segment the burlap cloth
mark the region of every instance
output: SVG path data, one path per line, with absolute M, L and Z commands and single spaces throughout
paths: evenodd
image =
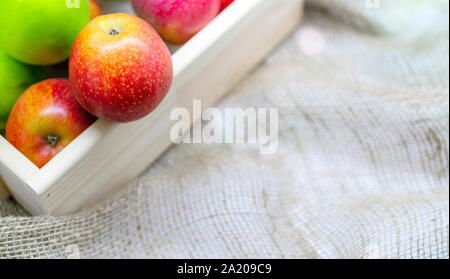
M 219 108 L 232 107 L 278 107 L 280 112 L 279 129 L 279 151 L 275 155 L 261 156 L 256 148 L 246 145 L 223 145 L 187 144 L 174 146 L 146 171 L 144 175 L 107 202 L 66 217 L 31 217 L 12 200 L 0 201 L 0 257 L 9 258 L 52 257 L 111 258 L 236 258 L 449 258 L 449 53 L 448 0 L 318 0 L 309 2 L 303 25 L 219 104 Z

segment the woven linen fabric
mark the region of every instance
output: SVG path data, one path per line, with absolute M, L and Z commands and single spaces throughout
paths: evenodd
M 275 107 L 279 109 L 279 149 L 275 155 L 261 155 L 256 146 L 241 144 L 180 144 L 172 147 L 139 178 L 115 196 L 93 208 L 87 208 L 71 216 L 59 217 L 31 217 L 12 200 L 0 201 L 0 258 L 323 258 L 449 258 L 449 59 L 448 0 L 316 0 L 307 2 L 304 21 L 293 34 L 219 104 L 217 108 Z

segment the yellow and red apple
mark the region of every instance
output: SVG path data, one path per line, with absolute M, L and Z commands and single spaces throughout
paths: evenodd
M 183 44 L 189 40 L 212 20 L 216 17 L 219 12 L 221 4 L 221 0 L 131 0 L 134 9 L 138 15 L 150 23 L 160 34 L 167 42 L 174 44 Z
M 26 90 L 13 107 L 6 126 L 6 137 L 8 141 L 20 151 L 38 167 L 41 168 L 88 127 L 94 122 L 95 118 L 84 110 L 78 103 L 71 92 L 70 82 L 66 79 L 49 79 L 33 85 Z
M 146 116 L 157 107 L 166 95 L 171 85 L 173 74 L 172 62 L 170 52 L 157 32 L 145 21 L 135 16 L 120 13 L 100 16 L 92 20 L 79 34 L 73 46 L 69 62 L 69 77 L 73 90 L 74 95 L 81 105 L 90 113 L 100 118 L 117 122 L 130 122 Z
M 102 15 L 103 12 L 101 7 L 98 1 L 96 0 L 89 0 L 90 12 L 90 18 L 91 20 L 98 16 Z

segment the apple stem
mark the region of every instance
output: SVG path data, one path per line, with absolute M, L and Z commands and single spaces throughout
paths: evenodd
M 47 137 L 47 141 L 50 146 L 53 147 L 56 145 L 59 140 L 59 136 L 54 134 L 49 134 Z
M 111 28 L 108 34 L 108 35 L 112 36 L 112 37 L 117 35 L 121 33 L 121 31 L 115 28 Z

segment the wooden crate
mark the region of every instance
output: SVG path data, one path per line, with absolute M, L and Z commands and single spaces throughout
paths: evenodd
M 69 214 L 84 206 L 95 202 L 122 187 L 141 172 L 171 145 L 170 128 L 174 123 L 169 116 L 173 108 L 182 107 L 192 110 L 192 100 L 201 98 L 203 109 L 214 104 L 255 66 L 299 24 L 302 14 L 303 0 L 237 0 L 190 41 L 174 52 L 173 56 L 174 70 L 174 81 L 170 92 L 160 106 L 146 118 L 127 124 L 119 124 L 98 120 L 44 167 L 39 169 L 4 139 L 0 135 L 0 173 L 14 198 L 33 214 L 38 215 L 48 214 L 55 215 Z M 129 2 L 113 2 L 104 7 L 107 13 L 120 11 L 133 13 Z

